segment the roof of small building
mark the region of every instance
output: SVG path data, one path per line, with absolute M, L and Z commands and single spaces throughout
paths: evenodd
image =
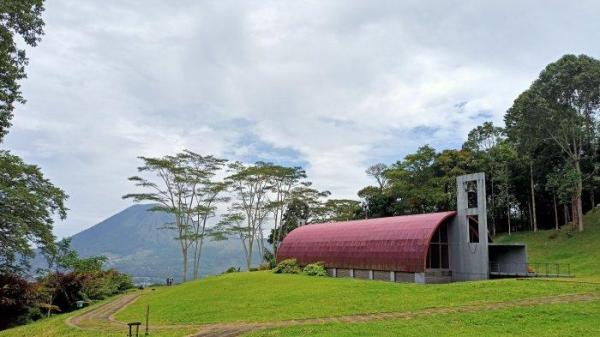
M 446 220 L 454 216 L 456 211 L 391 217 L 363 220 L 305 225 L 294 230 L 288 234 L 278 248 L 277 257 L 278 262 L 288 258 L 296 258 L 300 265 L 317 262 L 324 262 L 326 267 L 363 269 L 372 270 L 412 272 L 421 272 L 425 271 L 429 244 L 437 228 Z

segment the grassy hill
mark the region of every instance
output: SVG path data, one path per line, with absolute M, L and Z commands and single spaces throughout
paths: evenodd
M 586 214 L 584 218 L 585 230 L 581 233 L 569 231 L 569 228 L 563 228 L 559 231 L 553 230 L 546 230 L 535 233 L 531 232 L 515 233 L 510 236 L 506 235 L 500 237 L 495 241 L 502 242 L 522 242 L 527 244 L 528 253 L 530 262 L 544 262 L 566 264 L 570 264 L 571 270 L 576 276 L 585 277 L 596 277 L 600 278 L 600 207 Z

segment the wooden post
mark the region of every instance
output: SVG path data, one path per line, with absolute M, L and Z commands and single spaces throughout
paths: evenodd
M 149 335 L 149 304 L 147 304 L 146 309 L 146 315 L 145 330 L 145 334 L 146 336 Z

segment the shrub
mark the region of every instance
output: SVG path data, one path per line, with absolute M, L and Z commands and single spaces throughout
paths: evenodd
M 310 276 L 327 276 L 327 273 L 323 263 L 321 262 L 315 262 L 317 263 L 312 263 L 305 266 L 303 270 L 303 273 Z
M 255 272 L 259 270 L 259 269 L 255 267 L 251 267 L 247 270 L 250 272 Z
M 259 265 L 258 269 L 262 271 L 264 270 L 268 270 L 272 269 L 271 263 L 267 262 L 268 263 L 263 263 Z
M 41 314 L 39 311 L 39 296 L 37 292 L 36 286 L 20 276 L 12 273 L 0 273 L 0 330 L 8 328 L 19 324 L 23 324 L 35 319 L 40 318 Z
M 299 267 L 296 259 L 286 259 L 277 264 L 273 270 L 274 273 L 279 273 L 296 274 L 300 273 L 302 271 L 300 267 Z
M 239 267 L 231 266 L 233 267 L 230 267 L 221 274 L 224 274 L 233 273 L 241 271 Z

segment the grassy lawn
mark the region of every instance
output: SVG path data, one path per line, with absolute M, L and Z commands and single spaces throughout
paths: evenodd
M 569 304 L 559 304 L 533 307 L 504 309 L 482 313 L 466 313 L 442 315 L 434 315 L 422 318 L 405 320 L 401 319 L 363 323 L 341 323 L 292 327 L 253 332 L 243 337 L 272 337 L 305 336 L 319 337 L 323 336 L 350 337 L 375 336 L 381 337 L 414 336 L 545 336 L 600 336 L 600 300 L 596 302 Z
M 586 214 L 584 220 L 585 225 L 584 232 L 580 233 L 574 232 L 570 234 L 568 229 L 564 228 L 557 232 L 556 230 L 546 230 L 535 233 L 530 232 L 520 233 L 516 233 L 510 236 L 506 235 L 500 237 L 495 241 L 502 242 L 522 242 L 527 244 L 528 253 L 530 262 L 546 262 L 566 264 L 570 264 L 572 272 L 579 277 L 592 277 L 597 278 L 600 282 L 600 208 Z
M 545 296 L 557 294 L 600 291 L 600 285 L 522 280 L 502 280 L 479 282 L 466 282 L 438 285 L 399 284 L 390 282 L 274 274 L 270 272 L 255 272 L 251 273 L 237 273 L 211 277 L 169 288 L 162 288 L 143 296 L 129 307 L 115 316 L 122 321 L 139 320 L 143 315 L 145 306 L 149 303 L 153 322 L 164 324 L 192 324 L 241 321 L 266 321 L 346 315 L 350 314 L 395 311 L 406 311 L 434 307 L 455 306 L 480 302 L 502 301 Z
M 126 328 L 121 331 L 110 331 L 106 330 L 101 326 L 89 328 L 97 328 L 100 330 L 83 330 L 71 327 L 65 323 L 65 320 L 70 317 L 92 309 L 104 303 L 104 301 L 84 309 L 65 314 L 56 315 L 50 318 L 37 321 L 32 323 L 7 330 L 0 331 L 0 337 L 23 337 L 27 336 L 44 337 L 96 337 L 100 336 L 105 337 L 122 337 L 127 335 Z M 174 329 L 166 331 L 152 331 L 152 336 L 161 337 L 179 337 L 187 335 L 194 331 L 193 329 Z

